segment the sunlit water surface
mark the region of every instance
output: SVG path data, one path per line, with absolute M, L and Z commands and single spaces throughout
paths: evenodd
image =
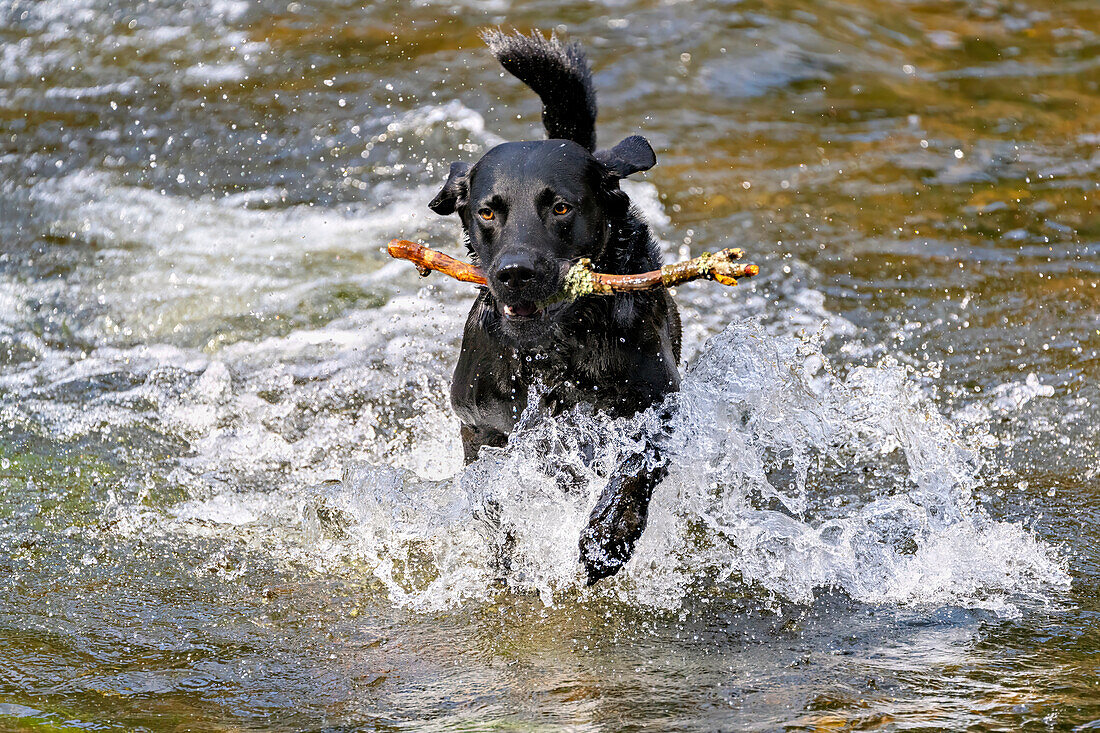
M 196 0 L 188 3 L 0 0 L 0 728 L 116 729 L 883 729 L 1093 730 L 1100 727 L 1100 433 L 1095 415 L 1100 373 L 1100 8 L 1093 1 L 769 2 L 375 3 Z M 528 413 L 510 446 L 465 467 L 446 393 L 471 288 L 386 260 L 380 248 L 390 237 L 418 238 L 460 254 L 458 226 L 426 210 L 452 159 L 472 160 L 498 141 L 538 136 L 536 99 L 491 62 L 476 33 L 493 25 L 562 29 L 588 46 L 600 93 L 602 142 L 642 131 L 658 150 L 659 166 L 629 188 L 672 259 L 731 245 L 746 247 L 763 274 L 733 290 L 693 284 L 676 292 L 685 322 L 684 384 L 669 423 L 648 412 L 618 423 L 582 409 L 554 420 Z M 575 548 L 589 508 L 638 427 L 660 434 L 670 474 L 654 494 L 649 527 L 625 572 L 585 590 Z M 499 530 L 480 509 L 493 500 L 516 544 L 509 573 L 492 557 Z

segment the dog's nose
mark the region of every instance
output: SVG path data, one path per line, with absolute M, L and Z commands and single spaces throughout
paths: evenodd
M 514 264 L 498 270 L 498 279 L 507 287 L 511 289 L 520 289 L 529 283 L 535 276 L 535 272 L 532 268 L 519 264 Z
M 506 289 L 518 291 L 531 283 L 537 277 L 536 264 L 534 259 L 526 255 L 514 255 L 503 260 L 498 266 L 496 272 L 496 278 Z

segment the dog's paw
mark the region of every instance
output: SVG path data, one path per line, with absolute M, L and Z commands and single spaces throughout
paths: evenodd
M 620 474 L 613 476 L 601 494 L 590 516 L 588 526 L 582 531 L 579 543 L 580 561 L 587 575 L 587 585 L 592 585 L 602 579 L 616 574 L 629 559 L 637 542 L 645 528 L 649 503 L 653 488 L 661 476 L 661 471 L 641 472 L 624 477 Z
M 603 538 L 589 527 L 582 534 L 580 541 L 580 561 L 585 571 L 587 586 L 592 586 L 601 579 L 615 575 L 622 567 L 629 557 L 631 548 L 617 547 L 604 547 Z

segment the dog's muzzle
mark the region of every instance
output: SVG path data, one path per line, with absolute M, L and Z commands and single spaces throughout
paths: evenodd
M 548 261 L 532 252 L 521 250 L 507 253 L 500 257 L 492 271 L 492 284 L 503 314 L 508 319 L 527 320 L 539 317 L 543 309 L 538 305 L 554 292 L 558 285 L 558 270 Z

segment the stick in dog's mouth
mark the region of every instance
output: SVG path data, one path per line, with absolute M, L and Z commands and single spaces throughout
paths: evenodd
M 644 273 L 619 275 L 593 272 L 589 259 L 581 259 L 568 268 L 561 291 L 544 302 L 504 306 L 504 314 L 510 317 L 531 318 L 547 306 L 591 295 L 603 295 L 673 286 L 698 279 L 708 279 L 730 286 L 736 285 L 738 278 L 755 276 L 760 272 L 757 265 L 738 262 L 744 255 L 742 249 L 728 248 L 715 253 L 705 252 L 698 257 Z M 403 240 L 392 240 L 386 248 L 391 257 L 409 260 L 415 264 L 423 277 L 435 269 L 455 279 L 487 286 L 487 280 L 480 268 L 414 242 Z

